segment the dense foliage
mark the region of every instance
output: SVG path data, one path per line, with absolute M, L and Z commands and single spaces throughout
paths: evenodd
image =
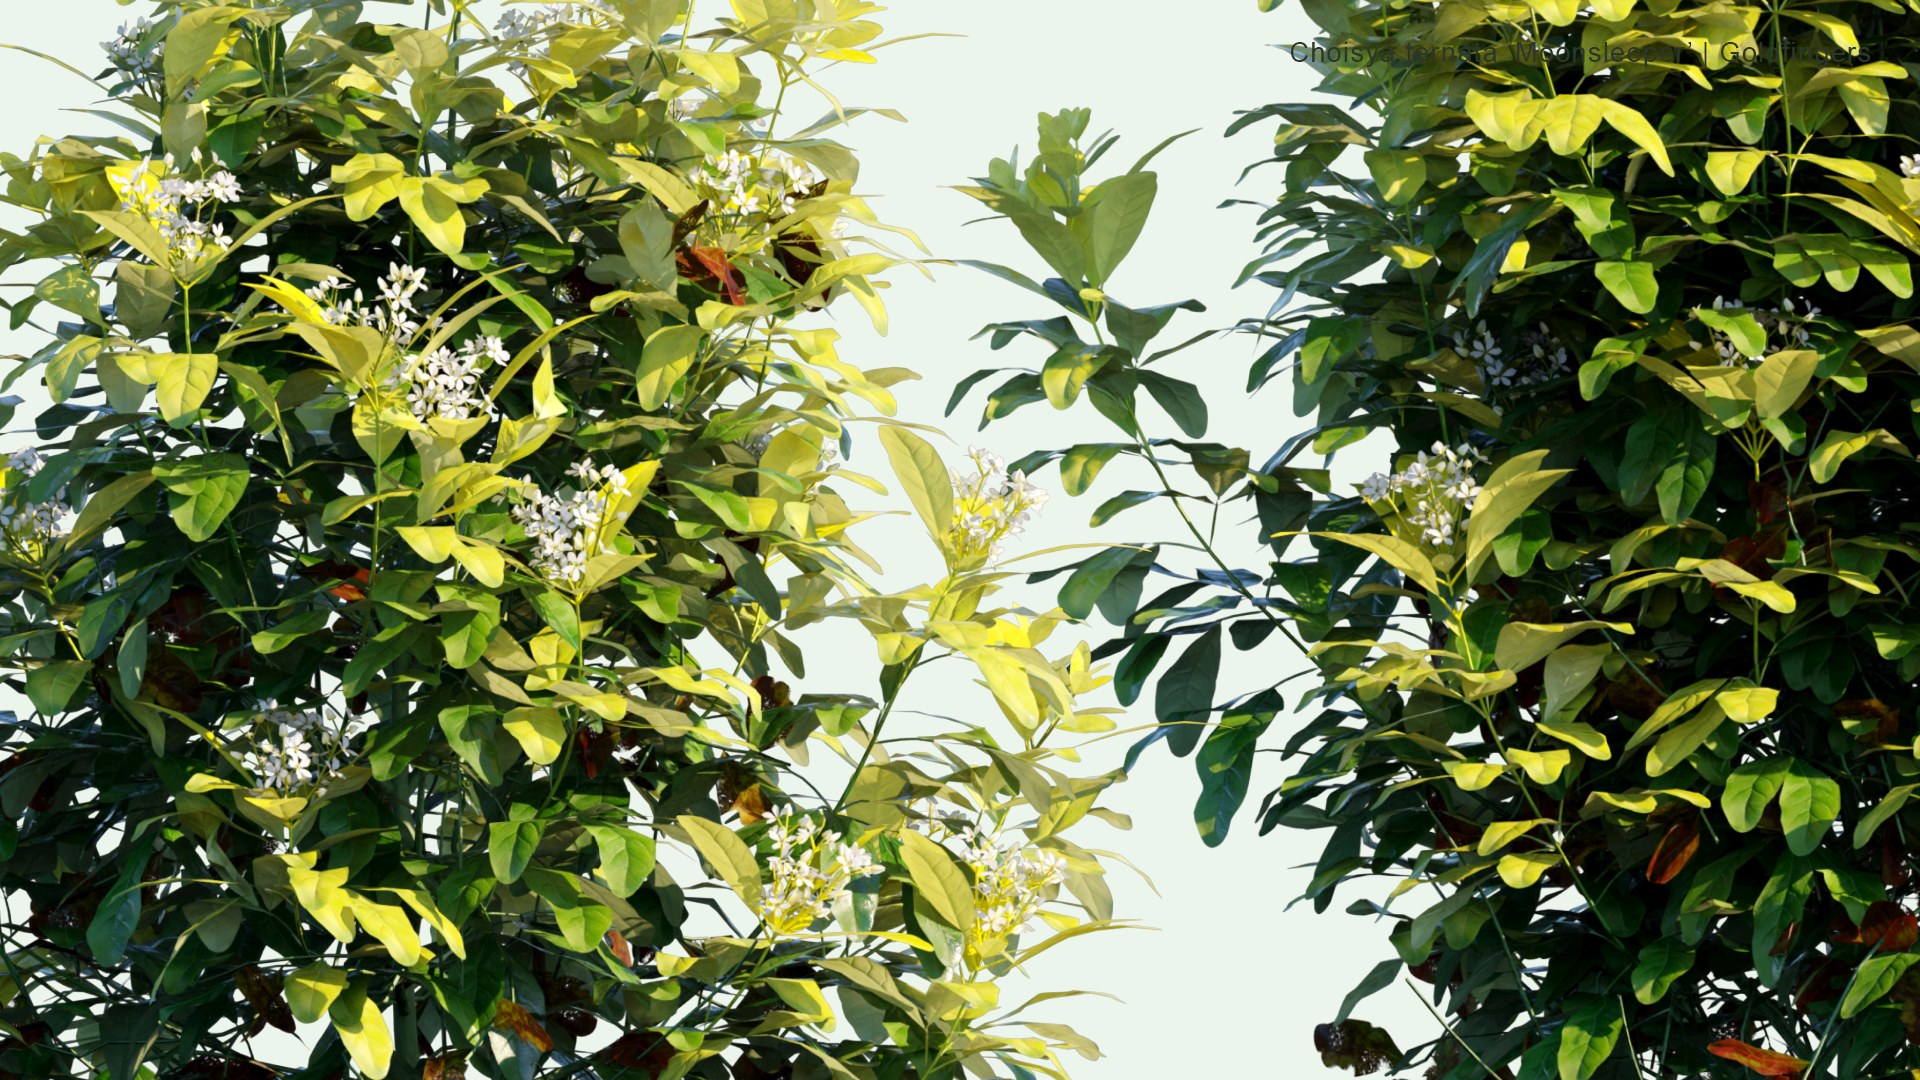
M 889 418 L 905 369 L 857 370 L 812 313 L 849 298 L 885 328 L 875 275 L 899 263 L 855 189 L 858 161 L 826 133 L 869 110 L 833 107 L 811 126 L 786 115 L 827 67 L 873 61 L 881 30 L 853 0 L 743 0 L 704 33 L 681 0 L 621 0 L 515 8 L 493 28 L 436 0 L 410 28 L 368 19 L 359 0 L 168 1 L 113 42 L 94 135 L 47 139 L 4 165 L 7 201 L 37 221 L 0 239 L 0 266 L 51 268 L 10 313 L 47 339 L 6 381 L 42 380 L 54 402 L 0 476 L 0 660 L 36 715 L 6 718 L 0 777 L 0 886 L 16 901 L 0 985 L 0 1077 L 545 1076 L 944 1078 L 970 1071 L 1061 1075 L 1060 1050 L 1098 1057 L 1092 1041 L 1001 1001 L 997 979 L 1064 939 L 1115 925 L 1100 858 L 1064 835 L 1088 815 L 1117 775 L 1081 776 L 1070 742 L 1113 723 L 1074 699 L 1101 684 L 1084 645 L 1040 651 L 1062 616 L 997 606 L 999 548 L 1045 497 L 981 453 L 973 476 L 951 475 L 929 444 Z M 844 466 L 857 446 L 863 461 L 887 455 L 945 561 L 946 578 L 897 592 L 874 585 L 848 492 L 883 485 Z M 941 659 L 976 665 L 1001 714 L 918 739 L 883 729 L 915 667 Z M 855 620 L 876 640 L 883 700 L 806 687 L 805 627 L 832 617 Z M 692 852 L 678 879 L 656 862 L 656 843 Z
M 1915 863 L 1920 551 L 1910 530 L 1920 359 L 1909 258 L 1920 246 L 1920 159 L 1903 160 L 1920 127 L 1905 54 L 1920 27 L 1912 3 L 1741 4 L 1310 0 L 1319 42 L 1289 50 L 1373 123 L 1325 101 L 1247 111 L 1232 129 L 1279 121 L 1258 228 L 1266 253 L 1240 276 L 1277 289 L 1269 311 L 1236 327 L 1264 341 L 1247 390 L 1285 391 L 1312 425 L 1282 441 L 1259 431 L 1205 443 L 1206 409 L 1149 346 L 1175 309 L 1123 307 L 1105 281 L 1153 192 L 1139 172 L 1089 177 L 1108 142 L 1084 139 L 1085 117 L 1043 119 L 1040 151 L 1025 168 L 998 161 L 976 194 L 1013 222 L 1057 277 L 1042 283 L 993 267 L 1067 313 L 989 327 L 996 348 L 1034 337 L 1046 359 L 991 392 L 985 421 L 1043 401 L 1063 410 L 1084 396 L 1124 437 L 1028 455 L 1026 469 L 1057 458 L 1066 491 L 1079 496 L 1117 455 L 1150 465 L 1160 489 L 1112 494 L 1092 515 L 1096 525 L 1149 500 L 1173 499 L 1188 534 L 1113 548 L 1077 565 L 1059 593 L 1063 609 L 1122 624 L 1115 687 L 1129 704 L 1156 670 L 1154 739 L 1195 760 L 1203 787 L 1195 817 L 1209 844 L 1222 841 L 1259 760 L 1289 759 L 1293 773 L 1259 803 L 1260 826 L 1327 830 L 1328 841 L 1303 895 L 1320 911 L 1367 883 L 1348 911 L 1382 921 L 1396 954 L 1371 970 L 1313 1035 L 1327 1065 L 1452 1077 L 1885 1076 L 1920 1066 Z M 1448 1034 L 1409 1052 L 1352 1013 L 1370 993 L 1421 979 Z M 1279 682 L 1219 688 L 1223 644 L 1273 657 L 1255 670 L 1283 673 L 1303 648 L 1320 684 L 1288 698 Z M 1312 462 L 1374 434 L 1391 445 L 1390 468 L 1348 492 Z M 1241 569 L 1214 529 L 1253 516 L 1270 566 Z M 1149 572 L 1197 560 L 1204 569 L 1141 603 Z M 1145 389 L 1186 438 L 1155 437 L 1135 408 Z

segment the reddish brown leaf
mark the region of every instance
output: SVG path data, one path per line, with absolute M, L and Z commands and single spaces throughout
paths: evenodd
M 1748 481 L 1749 498 L 1754 510 L 1756 520 L 1760 525 L 1765 526 L 1780 517 L 1788 509 L 1788 503 L 1785 493 L 1778 487 L 1756 481 Z
M 1834 705 L 1834 715 L 1853 736 L 1859 745 L 1876 746 L 1891 742 L 1897 733 L 1899 724 L 1898 713 L 1878 699 L 1856 699 L 1840 701 Z
M 1881 952 L 1908 952 L 1920 938 L 1920 920 L 1892 902 L 1873 902 L 1869 907 L 1864 921 L 1857 931 L 1856 942 L 1870 946 L 1878 944 Z
M 1667 884 L 1684 869 L 1699 848 L 1699 833 L 1694 821 L 1688 820 L 1677 823 L 1669 828 L 1652 857 L 1647 868 L 1647 875 L 1652 884 Z
M 627 1068 L 638 1070 L 648 1075 L 657 1076 L 667 1068 L 675 1052 L 662 1033 L 646 1030 L 628 1032 L 593 1056 L 598 1059 Z
M 726 252 L 719 248 L 694 246 L 683 251 L 678 260 L 684 276 L 695 283 L 715 292 L 724 293 L 729 304 L 743 306 L 746 298 L 736 270 L 727 259 Z
M 739 814 L 741 822 L 745 825 L 753 825 L 765 819 L 771 811 L 765 794 L 760 784 L 754 784 L 741 792 L 731 807 Z
M 1801 923 L 1797 921 L 1789 924 L 1769 952 L 1769 956 L 1785 956 L 1793 946 Z
M 550 1022 L 577 1039 L 589 1036 L 596 1030 L 598 1021 L 594 1014 L 575 1008 L 566 1008 L 550 1012 L 548 1018 Z
M 172 650 L 162 645 L 154 648 L 150 651 L 141 688 L 143 697 L 169 709 L 188 714 L 196 713 L 204 702 L 203 681 L 192 665 Z
M 370 585 L 370 572 L 366 569 L 329 560 L 303 567 L 300 571 L 302 576 L 320 579 L 329 579 L 346 582 L 328 590 L 333 595 L 350 602 L 365 599 L 365 591 L 351 582 L 357 582 L 363 585 Z
M 671 247 L 678 248 L 703 220 L 711 205 L 711 200 L 702 200 L 691 207 L 675 221 L 671 238 Z
M 1776 572 L 1767 560 L 1781 558 L 1785 553 L 1785 532 L 1779 528 L 1767 532 L 1734 539 L 1725 545 L 1719 558 L 1732 563 L 1753 576 L 1770 581 Z
M 1815 967 L 1796 989 L 1795 1006 L 1804 1013 L 1808 1005 L 1840 997 L 1847 978 L 1851 973 L 1851 966 L 1840 962 L 1837 958 L 1828 957 Z
M 1799 1075 L 1811 1062 L 1753 1046 L 1735 1039 L 1722 1039 L 1707 1046 L 1710 1053 L 1742 1064 L 1763 1076 L 1795 1077 Z
M 581 754 L 581 764 L 589 780 L 596 779 L 601 771 L 611 759 L 615 745 L 615 734 L 611 729 L 596 734 L 583 726 L 576 734 Z
M 631 968 L 634 962 L 631 948 L 623 935 L 616 929 L 609 929 L 605 936 L 605 940 L 610 950 L 623 966 Z
M 503 999 L 497 1004 L 494 1025 L 498 1028 L 518 1037 L 523 1041 L 544 1053 L 551 1051 L 553 1044 L 549 1034 L 524 1007 L 515 1002 Z
M 423 1059 L 422 1080 L 462 1080 L 466 1075 L 466 1055 L 457 1051 Z
M 1351 1068 L 1356 1076 L 1368 1075 L 1399 1058 L 1400 1053 L 1388 1033 L 1364 1021 L 1349 1019 L 1339 1024 L 1319 1024 L 1314 1029 L 1314 1045 L 1324 1065 L 1330 1068 Z
M 256 966 L 249 964 L 235 970 L 235 981 L 243 996 L 262 1021 L 290 1034 L 297 1033 L 296 1024 L 285 1001 L 280 978 L 268 975 Z

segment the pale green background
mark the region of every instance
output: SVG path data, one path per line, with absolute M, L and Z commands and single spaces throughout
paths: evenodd
M 1254 208 L 1215 209 L 1226 198 L 1267 199 L 1280 175 L 1269 167 L 1236 188 L 1241 169 L 1267 152 L 1272 120 L 1227 141 L 1220 136 L 1237 109 L 1308 99 L 1316 74 L 1272 47 L 1313 36 L 1297 7 L 1262 15 L 1251 0 L 1179 3 L 977 0 L 966 4 L 906 4 L 876 16 L 891 37 L 938 32 L 965 36 L 911 41 L 880 51 L 877 66 L 840 66 L 823 79 L 846 104 L 899 108 L 910 124 L 868 116 L 839 134 L 864 160 L 860 188 L 884 220 L 916 229 L 937 257 L 987 259 L 1045 275 L 1006 223 L 960 226 L 982 214 L 978 203 L 951 190 L 1018 143 L 1031 153 L 1035 112 L 1090 105 L 1096 132 L 1117 124 L 1124 140 L 1104 164 L 1123 167 L 1168 134 L 1200 128 L 1156 161 L 1162 193 L 1147 231 L 1111 287 L 1117 298 L 1137 306 L 1199 297 L 1210 310 L 1176 317 L 1167 343 L 1265 311 L 1271 290 L 1228 286 L 1251 257 Z M 1155 880 L 1159 896 L 1117 863 L 1111 876 L 1117 911 L 1159 931 L 1113 933 L 1059 948 L 1037 963 L 1031 986 L 1008 985 L 1008 1001 L 1042 990 L 1081 988 L 1117 995 L 1047 1003 L 1038 1015 L 1071 1023 L 1102 1045 L 1103 1061 L 1066 1060 L 1076 1076 L 1118 1080 L 1164 1075 L 1321 1075 L 1310 1032 L 1374 963 L 1390 955 L 1383 926 L 1337 911 L 1362 893 L 1349 885 L 1324 917 L 1288 904 L 1304 885 L 1326 834 L 1256 834 L 1249 809 L 1221 849 L 1204 848 L 1190 819 L 1198 785 L 1190 764 L 1156 747 L 1104 804 L 1134 817 L 1131 833 L 1090 822 L 1079 842 L 1123 852 Z M 1088 406 L 1057 414 L 1042 403 L 975 434 L 984 386 L 946 422 L 939 418 L 954 382 L 979 366 L 1036 365 L 1044 356 L 1019 343 L 998 354 L 967 338 L 988 322 L 1059 314 L 1038 298 L 965 267 L 932 267 L 935 283 L 904 267 L 890 273 L 891 335 L 880 339 L 852 303 L 837 305 L 843 358 L 862 367 L 910 366 L 925 380 L 897 387 L 901 418 L 945 425 L 950 462 L 972 441 L 1012 459 L 1032 449 L 1114 438 Z M 1168 372 L 1201 384 L 1214 418 L 1208 438 L 1248 448 L 1257 464 L 1304 423 L 1293 415 L 1284 381 L 1253 398 L 1243 391 L 1253 340 L 1220 338 L 1162 362 Z M 38 135 L 109 132 L 106 124 L 58 109 L 94 106 L 98 91 L 79 77 L 23 53 L 3 53 L 0 68 L 0 147 L 22 155 Z M 146 4 L 123 8 L 111 0 L 5 0 L 3 40 L 56 55 L 93 74 L 101 65 L 99 43 Z M 1036 479 L 1055 499 L 1013 552 L 1091 540 L 1123 542 L 1175 537 L 1181 527 L 1160 502 L 1092 532 L 1085 525 L 1096 502 L 1124 489 L 1156 486 L 1116 461 L 1088 496 L 1067 500 L 1051 466 Z M 813 627 L 800 636 L 813 664 L 799 691 L 873 691 L 878 662 L 862 630 Z M 888 566 L 887 587 L 899 589 L 938 574 L 917 521 L 892 516 L 864 526 L 862 543 Z M 905 705 L 980 721 L 997 711 L 956 669 L 915 678 Z M 1255 656 L 1229 652 L 1221 700 L 1299 669 L 1301 658 L 1275 637 Z M 1404 985 L 1374 996 L 1356 1014 L 1388 1027 L 1406 1047 L 1438 1029 Z M 1225 549 L 1261 569 L 1244 501 L 1220 520 Z M 1261 755 L 1250 806 L 1292 771 L 1274 755 Z M 28 442 L 39 390 L 30 390 L 5 447 Z M 1362 448 L 1342 456 L 1345 483 L 1381 464 Z M 370 17 L 417 25 L 423 9 L 370 4 Z M 14 267 L 0 283 L 10 300 L 30 290 L 34 268 Z M 1111 768 L 1133 736 L 1104 742 L 1088 762 Z M 1056 581 L 1012 592 L 1038 609 L 1051 606 Z M 0 351 L 30 353 L 41 341 L 26 329 L 0 339 Z M 851 463 L 862 471 L 887 472 L 869 436 Z M 1122 725 L 1151 722 L 1150 695 Z M 1283 717 L 1266 739 L 1277 747 L 1292 724 Z M 1179 433 L 1149 405 L 1158 436 Z M 863 506 L 904 508 L 904 500 L 865 498 Z M 1074 640 L 1065 630 L 1048 642 L 1051 652 Z M 500 6 L 480 4 L 490 24 Z

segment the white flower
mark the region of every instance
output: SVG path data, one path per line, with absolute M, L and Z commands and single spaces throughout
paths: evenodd
M 593 555 L 614 553 L 599 537 L 612 522 L 613 495 L 626 495 L 630 488 L 623 472 L 611 465 L 596 469 L 587 463 L 577 463 L 570 472 L 586 484 L 598 479 L 603 490 L 573 492 L 567 499 L 539 492 L 509 512 L 536 545 L 530 561 L 537 572 L 559 584 L 576 585 L 584 576 L 587 562 Z
M 190 204 L 196 209 L 211 201 L 235 202 L 244 196 L 236 178 L 225 170 L 203 180 L 188 180 L 174 173 L 175 160 L 168 154 L 156 171 L 150 158 L 144 159 L 128 173 L 110 172 L 111 181 L 121 199 L 121 211 L 143 216 L 169 246 L 175 262 L 191 262 L 230 250 L 233 242 L 225 235 L 224 227 L 187 216 L 181 205 Z
M 35 448 L 27 447 L 7 454 L 6 468 L 30 478 L 38 473 L 44 464 L 44 460 Z
M 1023 532 L 1025 524 L 1034 517 L 1049 498 L 1048 493 L 1030 483 L 1023 472 L 1005 473 L 1005 460 L 980 448 L 968 447 L 968 454 L 979 471 L 976 475 L 949 471 L 955 494 L 953 522 L 948 539 L 954 550 L 963 559 L 981 556 L 996 557 L 1001 553 L 1000 540 Z
M 100 44 L 113 66 L 136 78 L 152 75 L 159 71 L 164 47 L 164 40 L 156 40 L 150 45 L 144 45 L 143 40 L 156 24 L 142 17 L 131 25 L 122 23 L 113 38 Z
M 370 725 L 370 718 L 336 716 L 323 709 L 295 711 L 270 706 L 257 717 L 254 727 L 247 737 L 250 747 L 240 755 L 240 762 L 261 786 L 286 794 L 322 785 L 335 778 L 353 761 L 347 744 Z
M 851 879 L 883 871 L 866 850 L 841 842 L 841 835 L 830 830 L 823 832 L 811 818 L 792 819 L 783 815 L 773 823 L 767 835 L 776 849 L 768 864 L 773 879 L 762 887 L 756 911 L 771 933 L 777 935 L 804 933 L 816 920 L 829 917 L 835 904 L 850 895 Z
M 1920 178 L 1920 154 L 1914 155 L 1905 155 L 1899 158 L 1899 163 L 1902 174 L 1908 178 Z
M 1429 451 L 1420 451 L 1404 470 L 1390 475 L 1376 473 L 1361 485 L 1361 493 L 1382 517 L 1398 521 L 1394 531 L 1404 539 L 1415 538 L 1431 548 L 1446 548 L 1464 540 L 1467 515 L 1482 488 L 1470 473 L 1475 464 L 1488 463 L 1484 452 L 1468 443 L 1455 448 L 1436 441 Z

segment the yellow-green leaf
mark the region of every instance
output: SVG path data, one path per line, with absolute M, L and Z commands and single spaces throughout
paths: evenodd
M 952 524 L 953 510 L 953 489 L 948 469 L 930 444 L 908 430 L 889 425 L 881 428 L 878 436 L 914 508 L 936 541 L 944 546 Z
M 974 893 L 964 874 L 945 848 L 918 832 L 906 830 L 900 834 L 901 858 L 916 888 L 949 925 L 964 932 L 972 928 L 974 917 Z
M 1708 154 L 1705 168 L 1708 179 L 1723 195 L 1730 197 L 1738 195 L 1746 189 L 1755 170 L 1769 156 L 1766 152 L 1755 150 L 1715 151 Z
M 389 1070 L 394 1043 L 379 1006 L 367 995 L 368 979 L 354 979 L 349 987 L 334 1000 L 328 1009 L 328 1016 L 357 1069 L 371 1080 L 384 1080 Z
M 288 974 L 284 981 L 284 991 L 290 1011 L 301 1023 L 316 1023 L 350 983 L 347 974 L 324 963 L 316 962 Z
M 683 815 L 676 820 L 707 864 L 755 911 L 759 911 L 761 872 L 752 852 L 733 831 L 720 823 L 690 815 Z
M 548 765 L 556 760 L 566 736 L 564 720 L 557 708 L 521 707 L 506 712 L 501 724 L 518 742 L 530 760 L 539 765 Z
M 636 391 L 641 407 L 649 411 L 659 409 L 667 399 L 676 383 L 687 374 L 703 346 L 707 333 L 697 325 L 674 325 L 657 331 L 647 339 L 636 374 Z
M 1519 889 L 1529 888 L 1535 884 L 1544 872 L 1560 860 L 1554 852 L 1527 852 L 1504 855 L 1497 865 L 1497 873 L 1505 884 L 1512 888 Z
M 1604 735 L 1590 725 L 1583 722 L 1543 721 L 1535 726 L 1543 733 L 1572 745 L 1589 757 L 1599 760 L 1608 760 L 1612 756 L 1610 747 Z
M 1542 824 L 1553 824 L 1552 819 L 1536 818 L 1531 820 L 1498 822 L 1488 826 L 1481 836 L 1475 852 L 1481 856 L 1489 856 L 1501 850 L 1532 829 Z

